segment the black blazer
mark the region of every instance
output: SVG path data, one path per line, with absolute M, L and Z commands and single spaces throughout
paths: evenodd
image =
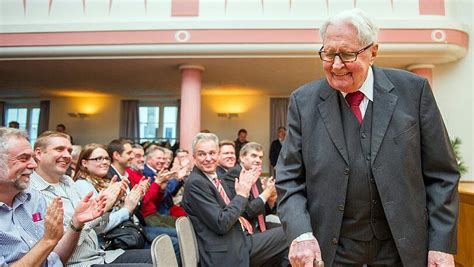
M 279 139 L 275 139 L 271 144 L 269 154 L 270 163 L 272 167 L 275 167 L 277 163 L 278 157 L 282 147 L 281 143 Z
M 182 205 L 189 217 L 192 223 L 196 234 L 199 251 L 200 261 L 201 266 L 249 266 L 250 262 L 250 257 L 251 241 L 247 234 L 242 230 L 239 218 L 248 204 L 248 199 L 241 196 L 236 196 L 232 198 L 230 192 L 225 183 L 221 179 L 221 183 L 231 201 L 227 206 L 212 182 L 207 178 L 203 172 L 195 167 L 188 177 L 184 186 L 184 192 L 182 201 Z
M 431 89 L 427 80 L 406 71 L 373 67 L 374 79 L 372 129 L 370 164 L 386 217 L 395 243 L 404 266 L 426 266 L 428 249 L 456 254 L 456 233 L 459 198 L 457 189 L 459 178 L 458 168 L 448 135 Z M 342 221 L 348 180 L 350 172 L 339 107 L 339 92 L 331 88 L 325 78 L 306 84 L 291 94 L 288 114 L 288 131 L 278 160 L 276 186 L 279 200 L 278 211 L 288 239 L 293 240 L 302 233 L 313 232 L 319 243 L 326 266 L 332 266 Z
M 251 222 L 252 226 L 253 226 L 254 230 L 258 230 L 258 215 L 263 214 L 264 218 L 268 214 L 272 213 L 270 208 L 268 204 L 264 203 L 260 197 L 254 198 L 251 190 L 249 197 L 249 204 L 244 212 L 244 217 Z M 236 194 L 234 186 L 235 186 L 235 179 L 239 177 L 242 168 L 240 164 L 237 164 L 234 168 L 230 169 L 226 174 L 223 179 L 226 183 L 232 195 L 235 196 Z M 262 186 L 260 179 L 259 178 L 256 182 L 259 194 L 263 191 Z

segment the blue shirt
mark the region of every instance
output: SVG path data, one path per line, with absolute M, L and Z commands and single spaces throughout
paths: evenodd
M 0 201 L 0 266 L 4 266 L 12 263 L 18 260 L 31 250 L 36 243 L 42 238 L 44 231 L 44 219 L 46 212 L 46 202 L 41 193 L 33 189 L 27 189 L 15 196 L 12 207 Z M 42 266 L 63 266 L 58 255 L 54 252 L 51 252 Z

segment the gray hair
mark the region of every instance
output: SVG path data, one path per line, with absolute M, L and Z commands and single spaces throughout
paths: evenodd
M 139 149 L 144 150 L 143 146 L 142 146 L 139 144 L 133 144 L 132 147 L 132 149 Z
M 12 128 L 0 127 L 0 170 L 8 172 L 8 151 L 10 147 L 10 139 L 14 138 L 30 140 L 28 138 L 28 134 L 23 130 Z
M 338 24 L 344 23 L 348 23 L 352 25 L 356 30 L 358 35 L 358 39 L 362 46 L 368 45 L 371 43 L 377 42 L 378 34 L 378 26 L 374 22 L 363 10 L 356 8 L 344 11 L 334 16 L 327 19 L 323 24 L 320 29 L 320 33 L 321 39 L 324 43 L 324 40 L 328 26 Z
M 216 145 L 216 147 L 219 147 L 219 141 L 218 136 L 212 133 L 199 133 L 193 138 L 192 143 L 192 147 L 193 155 L 196 151 L 196 148 L 197 144 L 202 143 L 200 142 L 210 141 L 214 142 Z
M 163 147 L 157 146 L 153 146 L 148 148 L 145 153 L 145 161 L 148 162 L 148 161 L 157 151 L 161 151 L 164 155 L 166 153 Z

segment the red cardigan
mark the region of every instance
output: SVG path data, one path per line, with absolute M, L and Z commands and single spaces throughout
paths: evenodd
M 157 209 L 155 203 L 160 203 L 164 196 L 164 191 L 159 190 L 161 186 L 154 182 L 150 186 L 149 190 L 145 194 L 144 199 L 143 197 L 142 202 L 141 213 L 144 218 L 157 212 Z M 139 183 L 142 178 L 144 177 L 142 173 L 136 171 L 130 168 L 127 168 L 128 177 L 132 187 Z

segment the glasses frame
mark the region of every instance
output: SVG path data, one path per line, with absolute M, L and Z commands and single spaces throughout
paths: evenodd
M 323 50 L 324 46 L 322 46 L 318 53 L 320 57 L 321 60 L 325 62 L 334 62 L 335 58 L 337 57 L 344 63 L 349 63 L 357 61 L 358 55 L 362 53 L 375 44 L 373 42 L 368 45 L 364 47 L 357 51 L 351 52 L 338 52 L 334 53 L 334 58 L 331 60 L 324 60 L 322 54 L 328 52 Z M 342 53 L 347 54 L 354 54 L 354 60 L 343 60 L 341 56 L 340 56 Z
M 111 158 L 110 157 L 106 157 L 99 156 L 99 157 L 85 159 L 89 161 L 94 161 L 98 163 L 100 163 L 104 162 L 104 160 L 108 162 L 112 161 L 111 160 Z

